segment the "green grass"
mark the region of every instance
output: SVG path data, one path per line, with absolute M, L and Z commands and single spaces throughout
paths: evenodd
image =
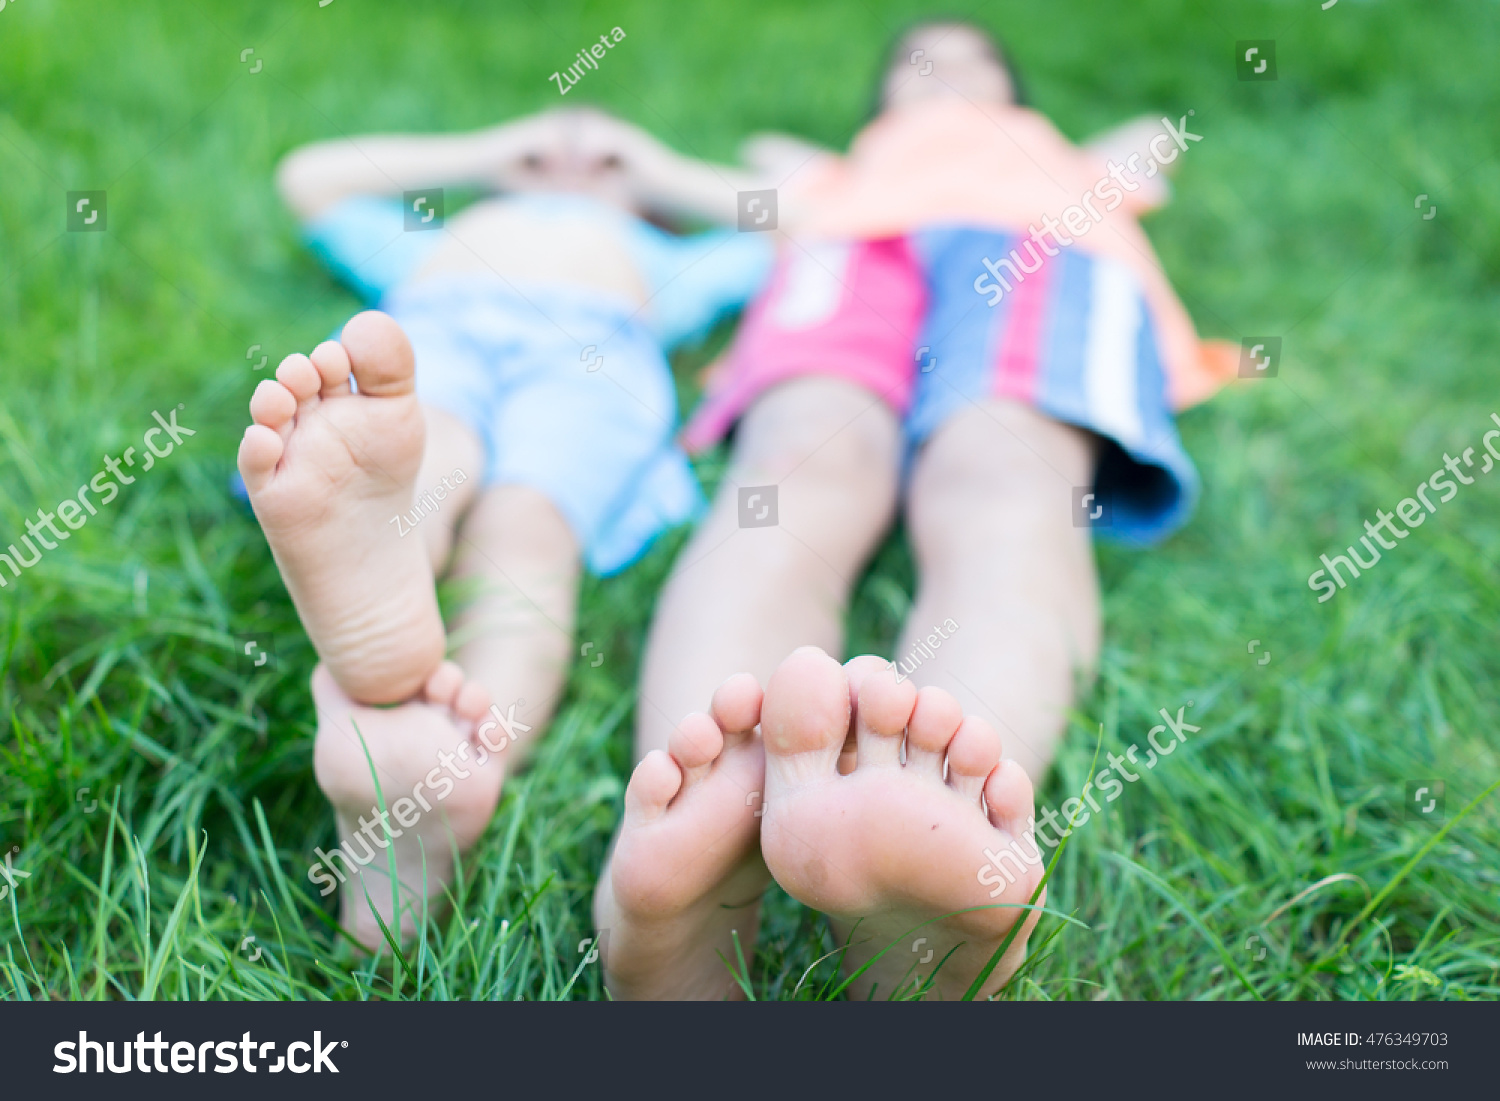
M 633 685 L 649 611 L 681 532 L 620 578 L 586 583 L 578 633 L 608 656 L 599 668 L 580 665 L 535 766 L 510 782 L 492 827 L 465 865 L 452 916 L 432 922 L 401 966 L 351 955 L 305 875 L 312 848 L 333 841 L 333 819 L 312 781 L 306 679 L 313 660 L 257 527 L 224 489 L 253 384 L 249 345 L 275 357 L 317 342 L 356 306 L 303 252 L 268 183 L 274 161 L 294 144 L 343 132 L 475 126 L 557 102 L 548 74 L 613 25 L 629 36 L 573 93 L 640 122 L 684 150 L 725 158 L 749 131 L 777 127 L 842 145 L 863 119 L 884 42 L 920 5 L 862 0 L 512 5 L 508 16 L 478 3 L 73 4 L 28 0 L 0 11 L 0 529 L 8 542 L 174 406 L 197 435 L 0 594 L 0 685 L 8 731 L 0 750 L 0 843 L 26 877 L 0 903 L 1 984 L 10 998 L 599 998 L 598 965 L 584 965 L 590 896 L 627 776 Z M 1099 550 L 1107 626 L 1102 668 L 1038 797 L 1053 808 L 1084 787 L 1101 722 L 1105 752 L 1143 743 L 1156 711 L 1192 701 L 1199 733 L 1072 836 L 1048 902 L 1083 925 L 1046 918 L 1014 998 L 1493 998 L 1500 995 L 1500 796 L 1481 800 L 1445 834 L 1402 814 L 1409 779 L 1444 778 L 1449 822 L 1498 777 L 1500 477 L 1481 478 L 1335 600 L 1319 605 L 1305 584 L 1321 553 L 1345 546 L 1377 508 L 1390 509 L 1450 455 L 1477 444 L 1500 400 L 1493 381 L 1500 253 L 1495 8 L 1487 4 L 1153 3 L 992 4 L 979 14 L 1006 36 L 1038 105 L 1076 138 L 1142 111 L 1197 112 L 1174 203 L 1147 227 L 1205 335 L 1284 335 L 1280 378 L 1235 386 L 1181 422 L 1207 491 L 1190 527 L 1151 552 Z M 827 926 L 774 889 L 750 978 L 757 998 L 825 997 L 836 985 Z M 888 653 L 913 588 L 910 555 L 898 535 L 878 555 L 850 612 L 851 649 Z M 1274 37 L 1280 52 L 1277 83 L 1237 83 L 1230 63 L 1235 39 Z M 64 191 L 108 188 L 108 233 L 63 234 Z M 247 675 L 235 663 L 236 632 L 274 631 L 280 668 Z M 708 358 L 701 348 L 678 359 L 684 381 Z M 1439 213 L 1424 222 L 1414 203 L 1425 192 Z

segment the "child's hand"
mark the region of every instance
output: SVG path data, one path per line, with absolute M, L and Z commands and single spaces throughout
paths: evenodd
M 1082 147 L 1097 160 L 1102 173 L 1111 162 L 1123 166 L 1137 187 L 1127 190 L 1126 202 L 1131 212 L 1142 213 L 1166 204 L 1172 194 L 1166 176 L 1176 170 L 1176 162 L 1158 166 L 1150 148 L 1151 141 L 1162 135 L 1162 124 L 1159 118 L 1141 116 L 1118 126 L 1090 140 Z

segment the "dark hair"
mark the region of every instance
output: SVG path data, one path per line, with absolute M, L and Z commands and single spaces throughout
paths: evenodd
M 939 26 L 961 27 L 974 33 L 988 46 L 992 57 L 1006 71 L 1011 84 L 1014 103 L 1019 106 L 1030 106 L 1030 101 L 1019 73 L 1012 62 L 1008 51 L 999 37 L 986 28 L 966 17 L 958 16 L 952 18 L 926 17 L 910 22 L 898 31 L 885 52 L 885 58 L 875 93 L 871 118 L 879 114 L 883 108 L 882 100 L 886 75 L 890 72 L 896 60 L 900 57 L 907 39 L 920 28 Z

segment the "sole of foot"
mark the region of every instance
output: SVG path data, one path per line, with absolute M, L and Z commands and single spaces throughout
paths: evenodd
M 626 789 L 624 817 L 595 897 L 594 911 L 609 992 L 616 999 L 718 1000 L 743 996 L 730 968 L 739 969 L 736 936 L 748 964 L 752 959 L 758 928 L 760 898 L 770 881 L 757 844 L 761 820 L 764 755 L 756 730 L 763 693 L 752 675 L 739 674 L 725 682 L 713 696 L 710 714 L 690 714 L 672 734 L 668 749 L 649 752 L 638 764 Z
M 325 341 L 309 355 L 290 355 L 278 366 L 275 380 L 262 380 L 249 402 L 252 418 L 239 447 L 238 465 L 251 502 L 303 624 L 324 664 L 349 697 L 367 703 L 395 703 L 413 697 L 443 659 L 445 640 L 428 557 L 422 541 L 400 539 L 391 519 L 410 510 L 424 446 L 425 422 L 414 389 L 414 354 L 400 326 L 384 314 L 369 310 L 348 321 L 338 341 Z
M 806 647 L 786 658 L 767 686 L 760 718 L 766 759 L 766 807 L 760 839 L 765 862 L 778 883 L 793 897 L 830 917 L 840 944 L 850 944 L 842 962 L 847 975 L 870 965 L 849 988 L 851 998 L 910 997 L 920 989 L 926 997 L 955 1000 L 964 994 L 1019 919 L 1027 921 L 978 993 L 981 998 L 999 991 L 1024 960 L 1026 938 L 1039 916 L 1019 908 L 1029 903 L 1044 871 L 1028 833 L 1033 806 L 1032 782 L 1016 762 L 1001 759 L 1001 739 L 982 719 L 964 715 L 955 698 L 940 689 L 898 682 L 887 660 L 859 657 L 842 667 L 819 649 Z M 852 729 L 856 745 L 855 768 L 841 776 L 838 759 Z M 995 854 L 1016 853 L 1001 866 L 1002 876 L 980 879 Z
M 453 879 L 456 855 L 468 849 L 485 830 L 497 806 L 504 773 L 499 756 L 485 751 L 474 735 L 490 703 L 487 692 L 451 662 L 443 662 L 429 677 L 417 698 L 393 707 L 369 707 L 351 700 L 323 664 L 314 669 L 311 684 L 318 719 L 313 761 L 318 784 L 335 809 L 341 846 L 319 860 L 325 870 L 313 882 L 325 884 L 325 894 L 342 883 L 341 918 L 344 928 L 370 950 L 385 942 L 371 905 L 391 932 L 402 939 L 412 935 L 423 912 L 435 912 L 443 890 Z M 394 855 L 401 921 L 394 923 L 390 855 Z

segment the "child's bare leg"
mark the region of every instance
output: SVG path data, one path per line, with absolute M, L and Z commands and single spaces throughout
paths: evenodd
M 504 772 L 520 760 L 513 736 L 546 720 L 567 661 L 577 580 L 577 546 L 557 510 L 534 491 L 515 486 L 480 489 L 486 456 L 476 435 L 447 411 L 419 406 L 411 392 L 412 356 L 400 328 L 383 315 L 365 314 L 350 323 L 341 339 L 283 363 L 276 381 L 258 389 L 240 461 L 254 504 L 323 665 L 313 683 L 320 716 L 316 760 L 319 783 L 338 813 L 342 843 L 358 856 L 366 841 L 383 850 L 343 889 L 343 923 L 371 947 L 381 938 L 364 891 L 394 931 L 383 840 L 394 845 L 404 907 L 440 893 L 452 875 L 452 845 L 467 849 L 492 816 Z M 463 667 L 446 665 L 434 686 L 445 643 L 432 580 L 453 557 L 456 576 L 475 585 L 457 625 Z M 429 802 L 435 782 L 443 795 L 438 810 L 403 809 L 418 816 L 414 828 L 382 827 L 373 816 L 375 785 L 355 724 L 375 763 L 388 806 L 424 783 Z M 487 726 L 491 691 L 505 721 Z M 403 706 L 387 711 L 363 705 L 399 699 Z M 455 527 L 463 521 L 461 553 L 452 554 Z M 406 910 L 401 929 L 413 930 L 413 910 Z M 473 761 L 454 755 L 472 743 Z M 350 392 L 350 360 L 360 389 Z
M 497 485 L 482 490 L 457 534 L 451 577 L 457 582 L 462 606 L 455 619 L 451 639 L 464 674 L 484 686 L 502 718 L 500 725 L 480 734 L 492 745 L 503 745 L 501 763 L 508 774 L 520 764 L 552 715 L 570 664 L 580 571 L 580 549 L 573 531 L 555 505 L 538 491 L 522 485 Z
M 1072 526 L 1071 488 L 1092 482 L 1096 441 L 1090 433 L 1052 420 L 1022 404 L 994 397 L 955 416 L 934 434 L 917 457 L 909 492 L 908 525 L 919 568 L 918 593 L 895 658 L 909 666 L 920 659 L 911 676 L 917 685 L 937 685 L 955 696 L 967 714 L 983 716 L 999 730 L 1008 751 L 1032 777 L 1042 778 L 1050 766 L 1080 672 L 1092 672 L 1100 644 L 1099 596 L 1088 529 Z
M 732 462 L 708 516 L 678 560 L 660 596 L 644 659 L 636 745 L 638 759 L 652 749 L 663 749 L 683 714 L 705 709 L 713 690 L 734 672 L 749 672 L 763 685 L 779 662 L 798 645 L 817 645 L 833 653 L 841 651 L 843 615 L 852 586 L 894 514 L 901 446 L 897 417 L 867 390 L 836 378 L 815 376 L 790 381 L 767 392 L 748 412 L 738 427 Z M 740 527 L 739 488 L 772 485 L 778 496 L 778 524 L 773 527 Z
M 661 596 L 648 644 L 637 711 L 637 755 L 642 759 L 627 793 L 625 819 L 595 896 L 596 922 L 611 930 L 605 962 L 610 987 L 617 997 L 733 997 L 737 991 L 720 957 L 735 960 L 733 930 L 749 954 L 758 928 L 758 899 L 768 880 L 758 851 L 763 755 L 753 728 L 758 719 L 759 687 L 788 653 L 804 643 L 841 650 L 843 613 L 853 582 L 893 516 L 901 443 L 896 417 L 868 392 L 835 378 L 811 377 L 786 383 L 764 394 L 740 424 L 731 468 L 705 521 L 679 559 Z M 774 485 L 778 496 L 778 526 L 740 528 L 739 488 Z
M 419 539 L 426 549 L 433 574 L 438 578 L 444 576 L 451 557 L 455 533 L 469 508 L 480 494 L 486 463 L 484 445 L 469 426 L 449 411 L 425 404 L 422 409 L 426 426 L 426 445 L 415 485 L 415 500 L 408 514 L 416 517 L 415 527 L 405 521 L 392 527 L 408 530 L 402 538 Z

